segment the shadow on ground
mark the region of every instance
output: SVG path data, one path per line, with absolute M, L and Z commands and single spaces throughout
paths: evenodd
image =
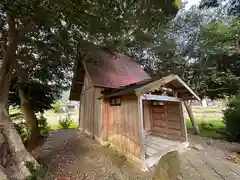
M 50 135 L 43 146 L 34 153 L 35 156 L 43 167 L 44 173 L 43 179 L 50 180 L 58 179 L 65 180 L 91 180 L 124 180 L 151 179 L 151 173 L 145 173 L 141 172 L 133 162 L 129 162 L 126 158 L 110 148 L 105 147 L 100 145 L 94 140 L 90 137 L 82 133 L 75 129 L 64 130 L 54 131 L 50 133 Z
M 46 180 L 145 180 L 152 179 L 152 172 L 142 172 L 138 169 L 136 164 L 127 160 L 126 158 L 110 148 L 99 145 L 97 141 L 75 129 L 64 130 L 52 131 L 42 147 L 32 153 L 39 161 L 43 168 L 43 174 L 41 179 Z M 215 141 L 210 145 L 202 138 L 189 135 L 189 139 L 191 146 L 197 143 L 203 146 L 202 150 L 197 150 L 193 148 L 187 152 L 181 155 L 181 172 L 178 179 L 190 180 L 194 179 L 203 180 L 209 179 L 212 180 L 217 180 L 221 179 L 228 180 L 233 180 L 240 179 L 240 166 L 239 166 L 228 161 L 224 158 L 224 154 L 221 147 L 219 150 L 218 143 L 215 147 Z

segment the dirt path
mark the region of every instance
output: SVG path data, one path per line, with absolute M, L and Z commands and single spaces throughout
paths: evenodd
M 106 147 L 100 146 L 97 142 L 86 135 L 72 129 L 73 130 L 61 131 L 57 131 L 53 132 L 43 147 L 38 154 L 34 155 L 38 157 L 40 163 L 44 165 L 46 173 L 43 179 L 50 180 L 58 179 L 61 180 L 117 180 L 145 180 L 150 179 L 150 173 L 145 173 L 141 172 L 136 168 L 135 164 L 128 161 L 125 157 L 120 155 L 115 151 L 111 149 Z
M 52 132 L 43 147 L 33 154 L 39 159 L 39 161 L 45 168 L 46 173 L 42 179 L 47 180 L 146 180 L 151 179 L 152 173 L 146 172 L 145 173 L 140 171 L 135 163 L 127 161 L 127 159 L 111 149 L 100 145 L 94 140 L 93 140 L 88 136 L 74 129 L 67 130 L 61 130 Z M 181 155 L 181 170 L 180 179 L 189 180 L 236 180 L 240 179 L 240 166 L 233 164 L 219 156 L 216 150 L 206 146 L 203 150 L 199 151 L 193 150 L 187 152 Z

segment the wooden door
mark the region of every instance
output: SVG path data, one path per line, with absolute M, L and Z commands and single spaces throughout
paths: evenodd
M 152 125 L 153 123 L 152 129 L 153 133 L 155 133 L 161 135 L 166 138 L 176 140 L 181 140 L 184 136 L 185 135 L 184 124 L 183 114 L 181 112 L 181 104 L 178 102 L 164 102 L 160 105 L 152 105 Z
M 152 128 L 153 132 L 158 133 L 163 133 L 163 129 L 164 130 L 164 132 L 167 127 L 167 123 L 166 112 L 165 108 L 166 108 L 164 103 L 160 104 L 162 105 L 152 105 Z

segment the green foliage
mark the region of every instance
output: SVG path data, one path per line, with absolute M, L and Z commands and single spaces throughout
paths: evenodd
M 205 8 L 214 7 L 218 7 L 220 4 L 221 3 L 217 0 L 202 0 L 199 6 L 199 8 Z
M 55 89 L 57 88 L 49 85 L 45 85 L 37 82 L 28 82 L 26 83 L 21 83 L 22 89 L 28 99 L 28 101 L 33 109 L 34 113 L 42 113 L 46 110 L 48 110 L 52 108 L 51 104 L 55 101 L 60 98 L 62 89 L 60 88 L 62 87 L 57 87 L 60 89 Z M 17 80 L 16 77 L 13 81 L 12 79 L 12 84 L 10 88 L 9 97 L 9 104 L 15 108 L 19 108 L 21 103 L 18 94 L 18 90 L 19 86 L 17 84 Z
M 202 121 L 199 125 L 200 130 L 217 131 L 215 130 L 220 129 L 224 127 L 224 125 L 222 121 L 219 121 L 213 120 L 211 121 Z
M 27 142 L 26 141 L 28 137 L 28 128 L 26 123 L 21 114 L 21 113 L 10 114 L 11 120 L 12 120 L 15 127 L 23 142 Z M 41 114 L 38 118 L 38 125 L 40 132 L 41 135 L 43 136 L 47 136 L 50 129 L 50 127 L 48 123 L 47 124 L 47 119 Z
M 27 139 L 28 134 L 27 131 L 27 123 L 26 125 L 24 118 L 23 120 L 22 114 L 18 112 L 15 110 L 17 112 L 15 112 L 11 114 L 10 113 L 10 117 L 16 130 L 20 136 L 22 141 L 25 142 Z
M 14 121 L 13 123 L 16 130 L 20 136 L 22 141 L 25 142 L 26 142 L 28 136 L 27 129 L 27 124 L 23 121 L 18 122 Z
M 71 119 L 71 115 L 69 114 L 65 117 L 60 119 L 59 122 L 59 127 L 62 129 L 69 129 L 71 124 L 72 124 L 73 120 Z
M 61 112 L 61 108 L 59 107 L 61 107 L 61 103 L 58 101 L 56 102 L 51 105 L 55 113 L 60 113 Z
M 49 131 L 50 131 L 50 127 L 47 121 L 47 118 L 46 118 L 41 114 L 39 118 L 38 119 L 38 125 L 40 132 L 41 136 L 47 136 Z
M 165 76 L 172 73 L 177 74 L 201 97 L 207 97 L 211 99 L 216 99 L 228 97 L 236 94 L 238 89 L 240 89 L 240 50 L 239 52 L 240 20 L 232 16 L 228 16 L 219 10 L 201 9 L 193 7 L 188 10 L 181 10 L 175 19 L 169 22 L 156 37 L 156 41 L 159 44 L 153 48 L 148 48 L 145 55 L 140 56 L 142 65 L 151 74 L 155 76 Z
M 27 180 L 41 180 L 42 178 L 43 173 L 42 172 L 41 167 L 35 167 L 33 163 L 32 162 L 28 162 L 27 161 L 26 166 L 29 170 L 31 175 L 28 177 L 27 176 Z
M 223 120 L 219 119 L 202 119 L 204 120 L 197 119 L 196 122 L 198 125 L 200 132 L 200 136 L 213 138 L 216 139 L 225 139 L 225 133 L 223 133 L 225 126 Z M 192 133 L 195 134 L 195 132 L 192 128 L 191 121 L 188 119 L 186 119 L 186 124 L 188 129 L 188 133 Z
M 30 101 L 35 112 L 42 112 L 50 108 L 52 103 L 59 98 L 62 91 L 68 89 L 70 85 L 74 61 L 83 56 L 87 56 L 93 61 L 99 58 L 95 56 L 96 45 L 101 46 L 107 46 L 115 50 L 117 49 L 138 48 L 143 45 L 145 46 L 151 42 L 153 34 L 151 32 L 158 30 L 166 21 L 175 16 L 178 11 L 180 4 L 180 0 L 158 1 L 141 1 L 143 0 L 131 1 L 126 0 L 118 1 L 65 1 L 35 0 L 31 1 L 27 0 L 22 1 L 18 0 L 13 2 L 9 0 L 0 2 L 0 10 L 1 14 L 0 21 L 0 42 L 2 45 L 0 49 L 0 60 L 3 57 L 10 38 L 8 17 L 12 17 L 13 23 L 17 24 L 15 28 L 18 33 L 15 38 L 17 42 L 16 62 L 14 64 L 13 78 L 11 82 L 10 97 L 10 104 L 14 106 L 19 106 L 18 90 L 21 86 L 27 95 L 28 100 Z
M 237 16 L 235 17 L 240 17 L 240 0 L 230 0 L 226 1 L 216 0 L 201 0 L 201 2 L 199 8 L 204 8 L 206 9 L 211 8 L 215 8 L 225 11 L 223 12 L 227 12 L 228 15 Z
M 201 91 L 205 91 L 202 89 L 207 89 L 207 92 L 204 92 L 211 98 L 223 98 L 227 96 L 235 95 L 240 87 L 239 81 L 240 79 L 240 67 L 239 65 L 240 61 L 239 57 L 240 53 L 237 39 L 235 38 L 240 36 L 240 31 L 239 27 L 240 21 L 235 19 L 231 20 L 226 19 L 222 19 L 215 22 L 212 22 L 205 26 L 201 31 L 199 37 L 198 47 L 196 49 L 197 53 L 199 56 L 199 62 L 201 66 L 205 67 L 202 73 L 204 76 L 203 80 L 205 81 L 206 85 L 201 87 Z
M 50 128 L 52 129 L 50 130 L 54 130 L 61 129 L 59 122 L 58 124 L 51 124 Z M 77 128 L 78 127 L 78 123 L 77 123 L 73 121 L 70 125 L 69 128 Z
M 224 120 L 226 127 L 226 131 L 229 136 L 232 140 L 240 142 L 240 125 L 239 127 L 240 119 L 240 97 L 239 95 L 231 101 L 227 106 L 227 107 L 224 111 Z

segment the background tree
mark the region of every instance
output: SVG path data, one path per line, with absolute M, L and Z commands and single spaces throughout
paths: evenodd
M 240 17 L 240 1 L 238 0 L 229 0 L 225 1 L 221 0 L 201 0 L 199 7 L 201 9 L 216 9 L 220 10 L 230 16 Z
M 28 135 L 27 146 L 32 147 L 37 143 L 40 136 L 40 130 L 38 126 L 38 121 L 35 113 L 43 113 L 43 111 L 51 108 L 51 104 L 56 100 L 60 98 L 62 91 L 63 91 L 70 87 L 72 66 L 76 57 L 75 47 L 70 42 L 66 27 L 59 30 L 56 27 L 54 32 L 45 30 L 43 34 L 34 34 L 34 39 L 30 36 L 25 36 L 25 42 L 19 49 L 17 56 L 18 65 L 14 71 L 11 83 L 9 102 L 14 107 L 19 106 L 28 127 Z M 69 44 L 65 44 L 66 40 Z
M 155 37 L 156 46 L 148 49 L 140 56 L 140 62 L 144 65 L 145 69 L 153 75 L 160 76 L 165 76 L 171 73 L 177 74 L 199 94 L 202 98 L 207 97 L 211 99 L 216 99 L 228 97 L 236 94 L 239 87 L 240 78 L 239 59 L 239 39 L 240 35 L 239 28 L 239 20 L 234 16 L 230 15 L 226 9 L 219 8 L 201 9 L 195 6 L 187 10 L 182 9 L 177 16 L 164 27 Z M 194 120 L 190 118 L 197 133 L 198 129 L 195 125 Z M 188 110 L 190 108 L 186 102 L 187 108 Z M 193 117 L 190 112 L 189 116 Z
M 58 1 L 44 0 L 18 0 L 14 1 L 6 0 L 1 2 L 0 7 L 1 19 L 0 34 L 1 44 L 0 81 L 0 115 L 1 131 L 7 140 L 18 173 L 9 175 L 14 179 L 25 179 L 29 172 L 26 166 L 27 161 L 37 164 L 30 154 L 25 149 L 18 135 L 10 122 L 8 114 L 6 110 L 8 99 L 8 94 L 11 80 L 14 72 L 18 72 L 25 65 L 29 65 L 29 60 L 21 62 L 19 56 L 23 50 L 24 57 L 32 56 L 36 57 L 28 59 L 37 59 L 43 54 L 31 53 L 28 48 L 35 46 L 34 42 L 31 46 L 26 46 L 26 38 L 41 44 L 41 36 L 48 32 L 54 32 L 63 29 L 65 33 L 59 35 L 63 38 L 66 34 L 70 35 L 67 41 L 56 41 L 64 46 L 69 45 L 75 48 L 74 44 L 79 44 L 79 51 L 89 54 L 93 54 L 91 48 L 93 44 L 106 45 L 113 47 L 120 47 L 127 42 L 146 42 L 152 40 L 148 33 L 159 27 L 160 24 L 166 22 L 170 17 L 175 15 L 179 6 L 179 1 L 175 0 L 171 1 L 131 1 L 127 0 L 117 1 L 66 1 L 62 0 Z M 52 40 L 49 36 L 49 40 L 45 42 L 49 45 L 51 51 L 51 44 Z M 56 46 L 56 52 L 62 51 L 61 47 Z M 39 68 L 33 65 L 30 69 Z M 28 77 L 28 74 L 20 77 Z M 3 169 L 1 164 L 0 171 Z M 21 68 L 18 68 L 19 64 Z
M 36 114 L 40 114 L 42 115 L 44 111 L 52 108 L 51 105 L 53 103 L 61 97 L 61 93 L 64 88 L 59 89 L 49 85 L 38 83 L 40 82 L 27 82 L 17 83 L 16 80 L 12 80 L 12 84 L 10 88 L 9 103 L 12 107 L 20 108 L 22 114 L 28 128 L 24 131 L 24 139 L 22 137 L 27 148 L 30 149 L 34 148 L 38 143 L 42 136 L 43 135 L 41 131 L 47 131 L 43 128 L 48 128 L 46 122 L 42 120 L 41 116 L 37 117 Z M 14 123 L 18 127 L 18 122 Z M 28 134 L 25 138 L 26 133 Z

